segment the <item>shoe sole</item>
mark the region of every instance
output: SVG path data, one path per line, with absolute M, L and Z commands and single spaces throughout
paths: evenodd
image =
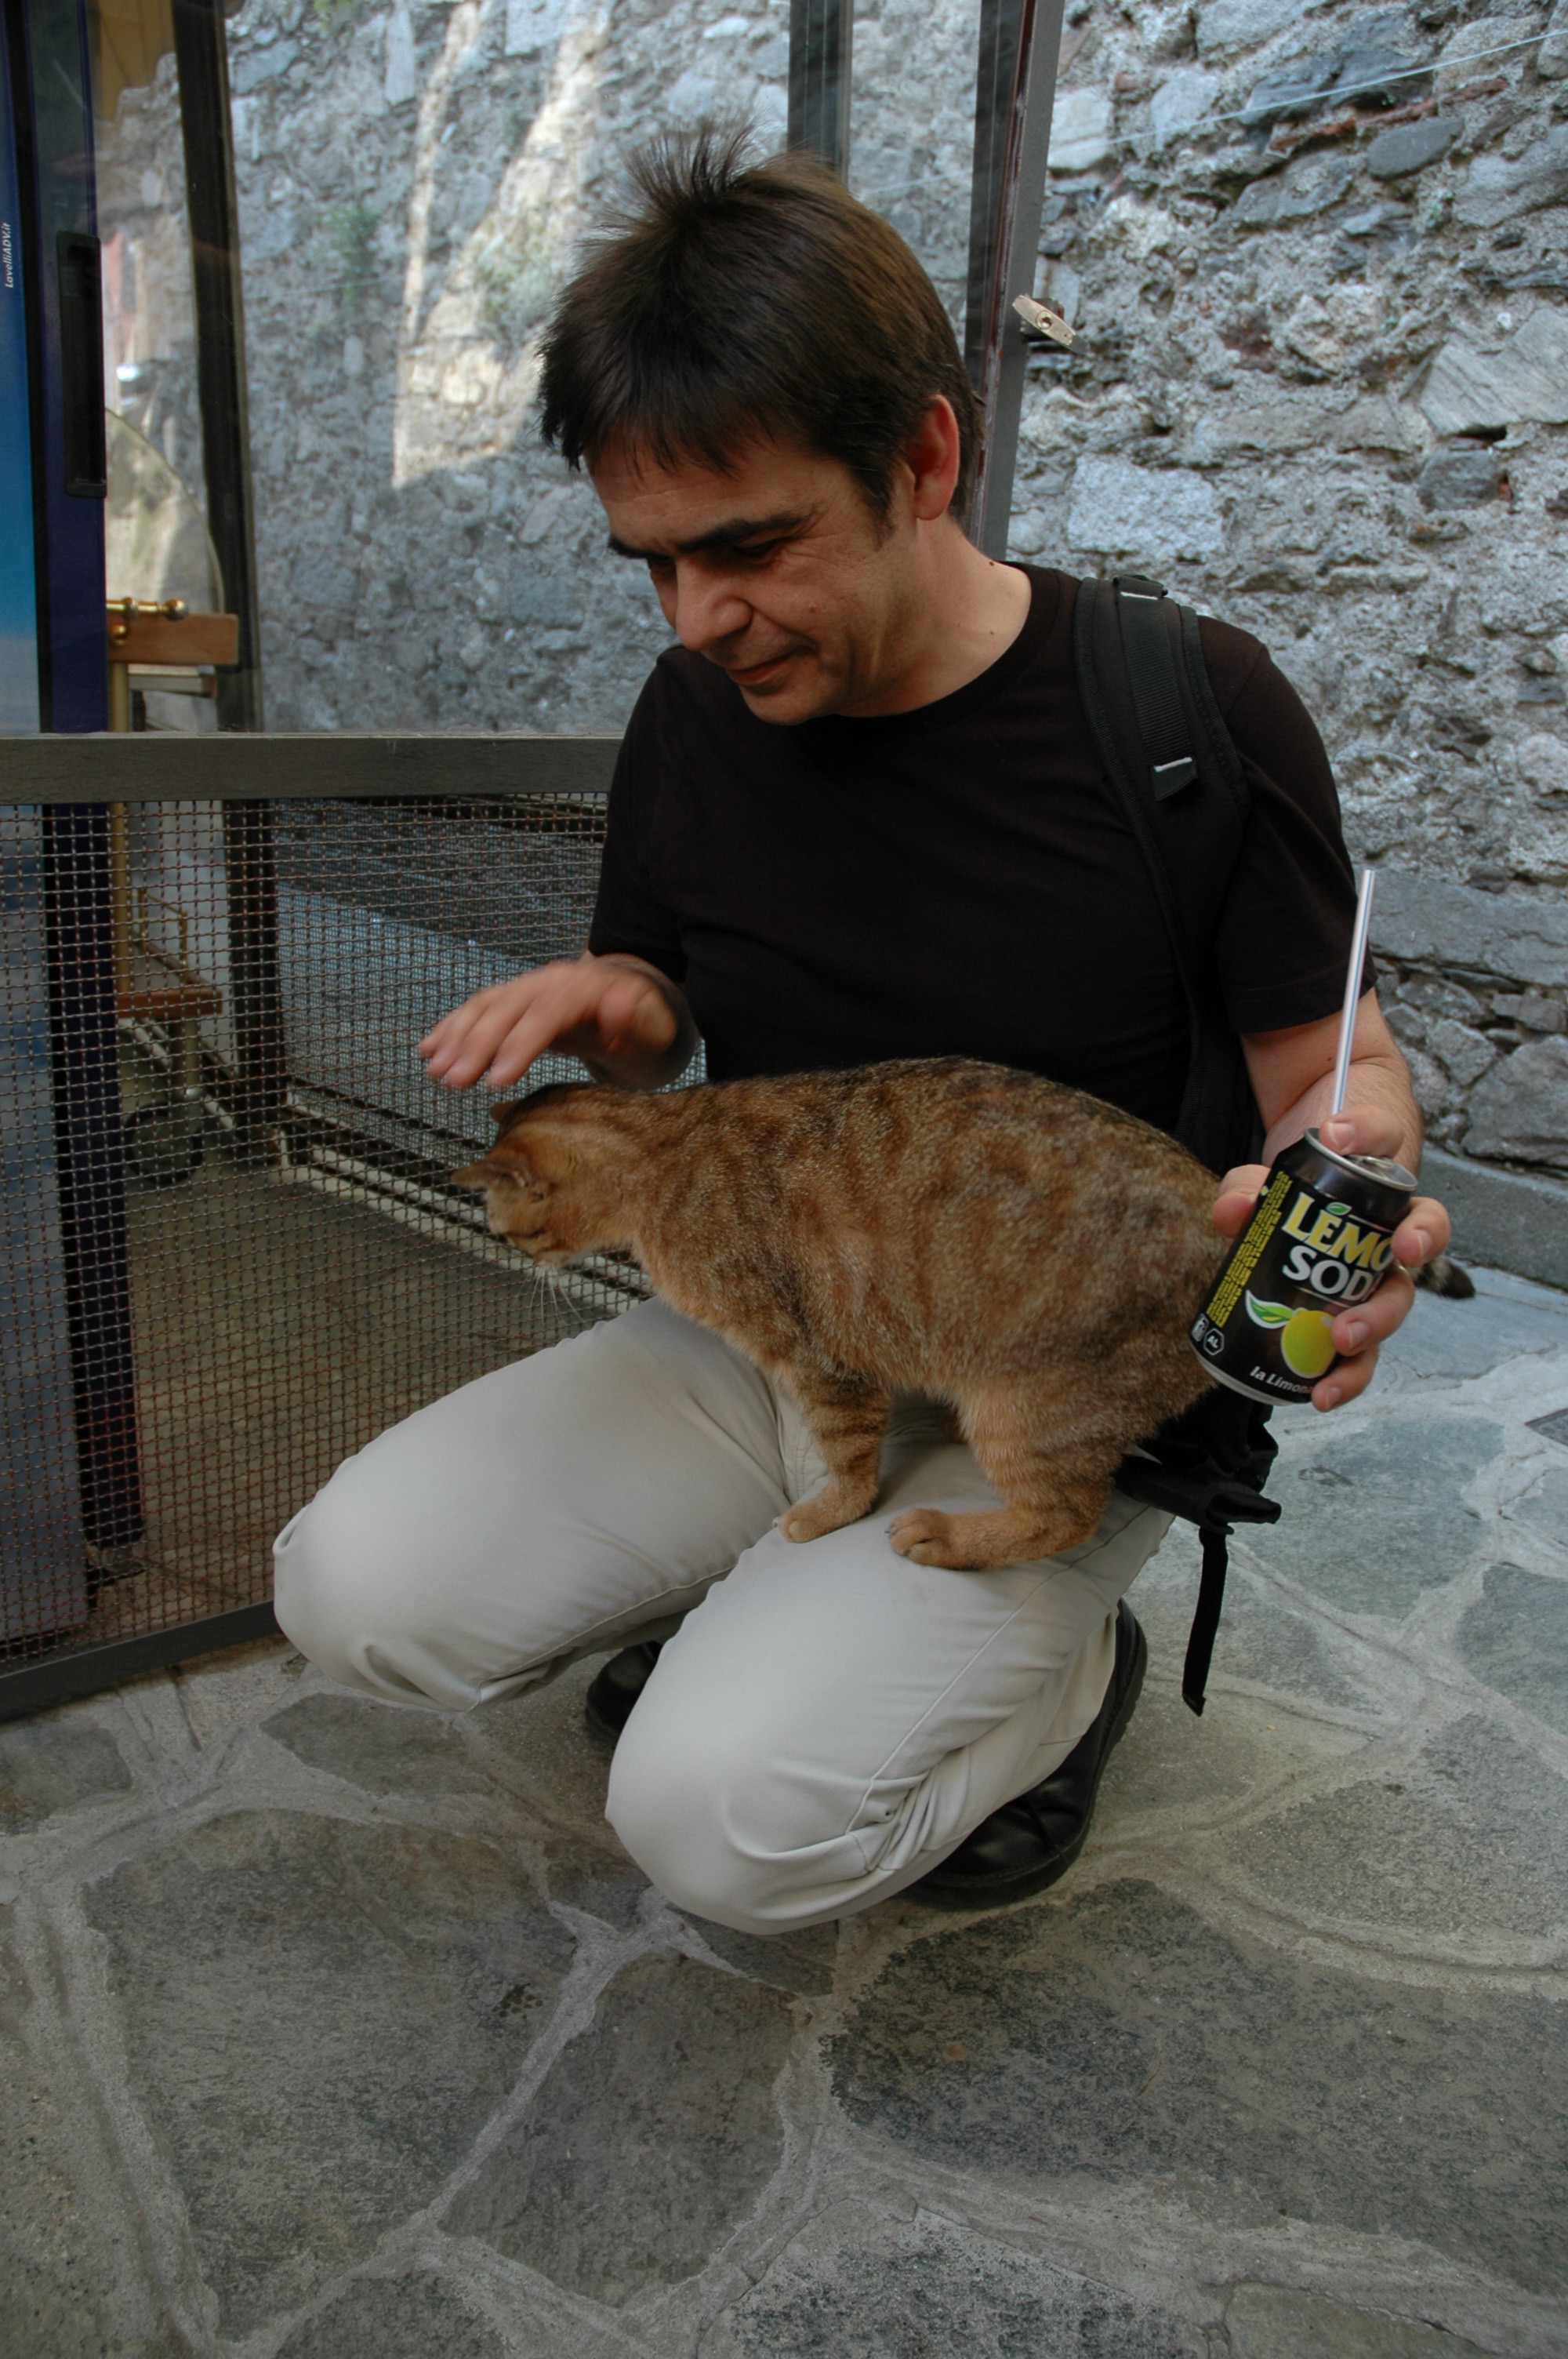
M 584 1719 L 590 1734 L 600 1741 L 614 1746 L 623 1731 L 625 1722 L 616 1724 L 595 1710 L 585 1695 L 584 1703 Z
M 936 1909 L 957 1910 L 1000 1907 L 1026 1899 L 1063 1879 L 1081 1854 L 1092 1825 L 1098 1787 L 1113 1750 L 1125 1732 L 1141 1691 L 1148 1658 L 1147 1639 L 1141 1624 L 1133 1623 L 1137 1636 L 1127 1691 L 1112 1721 L 1095 1779 L 1088 1810 L 1079 1832 L 1070 1845 L 1043 1867 L 1004 1879 L 978 1879 L 968 1883 L 940 1884 L 922 1879 L 905 1895 Z M 930 1877 L 940 1877 L 940 1868 L 929 1872 Z
M 654 1666 L 650 1666 L 642 1683 L 619 1712 L 613 1715 L 601 1709 L 597 1700 L 599 1690 L 605 1686 L 611 1698 L 624 1697 L 624 1690 L 607 1680 L 604 1669 L 590 1682 L 583 1697 L 584 1718 L 590 1732 L 595 1737 L 613 1746 L 618 1741 L 636 1707 Z M 662 1644 L 655 1651 L 655 1664 L 658 1651 L 662 1651 Z

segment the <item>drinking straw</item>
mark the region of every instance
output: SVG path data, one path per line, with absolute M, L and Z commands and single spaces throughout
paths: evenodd
M 1368 942 L 1375 873 L 1369 866 L 1361 872 L 1334 1074 L 1331 1116 L 1342 1111 L 1347 1084 L 1356 1015 Z

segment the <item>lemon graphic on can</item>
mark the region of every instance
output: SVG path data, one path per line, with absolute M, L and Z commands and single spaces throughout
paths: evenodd
M 1336 1350 L 1331 1334 L 1331 1313 L 1319 1310 L 1263 1301 L 1248 1292 L 1245 1297 L 1249 1317 L 1258 1325 L 1279 1332 L 1280 1349 L 1286 1366 L 1296 1375 L 1312 1381 L 1325 1373 L 1335 1359 Z

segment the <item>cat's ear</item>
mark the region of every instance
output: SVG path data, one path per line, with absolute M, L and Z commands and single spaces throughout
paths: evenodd
M 535 1164 L 529 1135 L 519 1128 L 501 1136 L 481 1159 L 451 1175 L 455 1184 L 481 1190 L 506 1189 L 535 1194 L 543 1192 L 546 1185 Z
M 487 1156 L 479 1161 L 449 1174 L 450 1184 L 480 1190 L 484 1190 L 514 1176 L 503 1164 L 492 1156 Z

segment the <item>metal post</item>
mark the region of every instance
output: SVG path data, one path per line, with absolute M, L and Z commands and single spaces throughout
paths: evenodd
M 273 805 L 269 800 L 226 800 L 222 808 L 229 952 L 229 1000 L 234 1063 L 234 1149 L 243 1161 L 259 1165 L 275 1159 L 277 1126 L 284 1110 L 287 1076 L 278 938 L 277 881 Z
M 222 0 L 172 0 L 191 244 L 199 381 L 209 519 L 228 609 L 239 618 L 238 667 L 217 673 L 218 720 L 224 731 L 259 731 L 264 726 L 237 205 Z M 223 813 L 232 1023 L 236 1071 L 236 1147 L 250 1159 L 267 1158 L 287 1082 L 277 934 L 276 885 L 271 805 L 266 802 L 225 803 Z
M 58 1149 L 58 1180 L 83 1529 L 103 1577 L 128 1571 L 126 1553 L 142 1535 L 143 1515 L 137 1436 L 118 1062 L 110 810 L 105 804 L 44 807 L 42 873 L 49 1001 L 49 1061 Z
M 839 177 L 847 177 L 849 149 L 853 0 L 791 0 L 788 86 L 788 147 L 816 151 Z
M 1027 351 L 1011 304 L 1033 289 L 1064 0 L 982 0 L 972 190 L 965 346 L 967 365 L 984 408 L 982 451 L 968 519 L 970 537 L 986 554 L 1005 557 Z

